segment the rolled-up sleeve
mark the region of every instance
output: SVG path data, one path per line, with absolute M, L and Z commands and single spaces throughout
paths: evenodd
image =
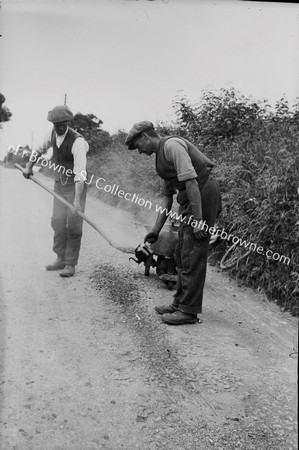
M 166 142 L 165 147 L 165 156 L 168 161 L 173 164 L 177 172 L 177 177 L 179 181 L 184 181 L 196 178 L 197 174 L 195 170 L 190 157 L 188 153 L 188 149 L 186 143 L 180 139 L 176 138 L 171 138 Z
M 75 176 L 73 181 L 85 181 L 86 179 L 86 164 L 87 160 L 86 155 L 89 149 L 89 146 L 87 142 L 82 137 L 78 137 L 75 141 L 72 148 L 72 152 L 74 159 L 74 165 L 73 172 Z

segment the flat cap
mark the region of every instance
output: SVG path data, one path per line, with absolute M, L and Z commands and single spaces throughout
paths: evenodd
M 73 118 L 73 114 L 70 109 L 66 106 L 64 105 L 60 105 L 62 106 L 57 106 L 48 112 L 47 120 L 53 123 L 54 124 L 56 123 L 67 122 L 71 121 Z
M 135 139 L 143 132 L 154 129 L 154 126 L 152 122 L 148 121 L 143 121 L 136 123 L 129 132 L 127 136 L 125 141 L 125 145 L 127 145 L 129 150 L 133 150 L 137 148 L 137 147 L 135 143 Z

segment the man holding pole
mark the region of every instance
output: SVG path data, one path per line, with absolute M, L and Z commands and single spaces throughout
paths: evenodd
M 50 134 L 46 138 L 44 143 L 40 150 L 32 152 L 29 162 L 23 172 L 24 177 L 28 179 L 33 173 L 32 168 L 42 154 L 49 149 L 53 148 L 53 161 L 54 165 L 58 170 L 54 169 L 55 177 L 54 192 L 62 197 L 74 206 L 74 211 L 70 210 L 66 205 L 62 203 L 54 197 L 53 214 L 51 220 L 51 225 L 54 231 L 53 251 L 57 254 L 57 259 L 53 263 L 46 266 L 46 270 L 61 270 L 59 275 L 63 277 L 70 277 L 74 275 L 78 260 L 81 243 L 83 220 L 75 211 L 78 210 L 84 212 L 86 199 L 87 185 L 83 174 L 86 174 L 86 154 L 89 148 L 88 144 L 81 135 L 69 127 L 69 123 L 73 118 L 73 114 L 67 106 L 63 105 L 54 107 L 48 114 L 47 120 L 52 122 L 54 126 Z
M 203 292 L 206 275 L 209 240 L 210 236 L 207 231 L 214 226 L 215 221 L 221 210 L 221 199 L 218 184 L 211 173 L 213 165 L 209 159 L 196 147 L 191 142 L 177 136 L 160 137 L 151 122 L 143 121 L 135 124 L 130 131 L 125 142 L 129 150 L 139 149 L 139 154 L 156 155 L 156 170 L 158 174 L 164 181 L 162 212 L 158 214 L 157 220 L 151 231 L 145 237 L 145 242 L 153 243 L 157 241 L 161 230 L 168 216 L 167 212 L 171 210 L 174 195 L 178 192 L 177 199 L 180 206 L 179 214 L 184 218 L 180 224 L 179 237 L 175 255 L 178 274 L 177 281 L 177 290 L 171 305 L 162 305 L 155 308 L 156 312 L 162 315 L 162 321 L 168 324 L 178 325 L 197 322 L 197 315 L 202 313 Z

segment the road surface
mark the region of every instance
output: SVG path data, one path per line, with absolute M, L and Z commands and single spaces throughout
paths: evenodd
M 165 449 L 220 450 L 280 450 L 297 448 L 296 397 L 297 365 L 296 342 L 297 320 L 258 294 L 230 279 L 214 267 L 209 267 L 205 291 L 203 323 L 176 327 L 165 325 L 154 311 L 155 304 L 171 302 L 172 294 L 153 272 L 149 278 L 144 276 L 144 269 L 128 259 L 128 255 L 113 248 L 85 223 L 80 258 L 75 277 L 63 280 L 56 272 L 46 272 L 43 266 L 53 260 L 51 220 L 52 197 L 31 181 L 25 180 L 17 170 L 0 167 L 1 227 L 1 324 L 0 339 L 1 361 L 1 402 L 0 417 L 2 450 L 90 450 L 94 449 L 125 450 L 161 450 Z M 120 246 L 135 246 L 142 241 L 145 231 L 128 213 L 108 206 L 89 196 L 86 213 L 106 230 Z M 51 181 L 39 176 L 51 186 Z

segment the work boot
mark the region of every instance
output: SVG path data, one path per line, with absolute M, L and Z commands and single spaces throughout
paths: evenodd
M 51 271 L 57 270 L 61 270 L 65 268 L 66 264 L 63 260 L 62 258 L 58 257 L 53 263 L 46 266 L 45 265 L 46 270 Z
M 66 265 L 64 269 L 65 270 L 63 270 L 58 274 L 62 277 L 72 277 L 74 275 L 75 271 L 75 266 L 71 265 Z
M 176 325 L 187 324 L 192 324 L 196 323 L 197 319 L 197 315 L 184 313 L 178 310 L 170 314 L 166 314 L 162 315 L 162 321 L 168 324 Z
M 156 312 L 161 315 L 169 313 L 170 314 L 178 310 L 177 309 L 175 306 L 171 305 L 162 305 L 160 306 L 156 306 L 155 309 Z

